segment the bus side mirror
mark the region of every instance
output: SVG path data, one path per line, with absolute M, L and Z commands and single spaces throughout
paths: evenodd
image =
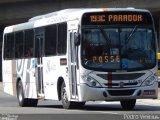
M 76 46 L 80 45 L 80 34 L 76 33 L 74 35 L 75 44 Z

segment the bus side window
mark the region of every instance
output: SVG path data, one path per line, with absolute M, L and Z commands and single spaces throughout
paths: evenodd
M 7 44 L 7 33 L 4 37 L 4 45 L 3 50 L 4 48 L 3 57 L 5 59 L 9 58 L 8 57 L 7 54 L 9 51 Z
M 50 25 L 52 26 L 47 26 L 45 29 L 45 56 L 56 55 L 56 51 L 57 37 L 57 25 Z
M 15 35 L 15 44 L 16 42 L 15 46 L 16 50 L 15 48 L 16 52 L 15 50 L 15 58 L 19 58 L 17 59 L 22 58 L 24 57 L 24 56 L 23 52 L 24 54 L 24 44 L 23 39 L 24 41 L 24 36 L 23 31 L 19 31 L 21 32 L 16 32 Z
M 31 28 L 31 30 L 26 30 L 25 33 L 24 46 L 24 57 L 28 58 L 33 57 L 33 46 L 34 36 L 34 32 Z
M 67 23 L 62 23 L 58 24 L 58 39 L 57 43 L 58 41 L 57 46 L 58 44 L 57 48 L 57 52 L 59 55 L 63 55 L 66 54 L 67 46 Z
M 4 48 L 4 56 L 5 54 L 4 58 L 7 59 L 13 59 L 14 57 L 14 47 L 15 49 L 14 44 L 14 33 L 10 33 L 6 35 L 4 45 L 5 45 Z

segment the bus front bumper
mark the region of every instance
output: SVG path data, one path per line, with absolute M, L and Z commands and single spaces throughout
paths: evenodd
M 158 96 L 158 82 L 153 82 L 155 83 L 150 86 L 140 87 L 124 88 L 98 88 L 90 87 L 86 84 L 80 84 L 79 87 L 79 101 L 110 101 L 116 101 L 130 99 L 156 99 Z

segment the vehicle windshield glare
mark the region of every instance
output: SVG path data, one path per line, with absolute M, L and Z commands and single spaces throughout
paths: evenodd
M 82 39 L 82 64 L 86 67 L 91 69 L 104 70 L 134 70 L 141 69 L 139 70 L 148 69 L 154 67 L 154 66 L 156 62 L 156 53 L 154 43 L 155 42 L 152 29 L 148 28 L 144 28 L 136 26 L 132 26 L 134 27 L 121 28 L 123 27 L 115 28 L 100 28 L 96 29 L 92 28 L 83 28 L 82 33 L 83 34 Z

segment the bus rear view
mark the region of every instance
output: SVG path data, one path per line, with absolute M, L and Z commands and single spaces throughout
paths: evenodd
M 82 18 L 82 34 L 81 61 L 82 65 L 85 69 L 81 74 L 81 80 L 86 82 L 88 84 L 82 86 L 83 91 L 85 95 L 82 96 L 82 99 L 87 100 L 114 100 L 120 100 L 121 104 L 124 109 L 133 109 L 136 103 L 136 99 L 151 98 L 157 98 L 157 88 L 158 84 L 157 79 L 156 49 L 156 39 L 155 34 L 154 27 L 151 14 L 147 11 L 143 11 L 129 10 L 127 11 L 121 10 L 110 9 L 106 12 L 95 12 L 85 13 Z

